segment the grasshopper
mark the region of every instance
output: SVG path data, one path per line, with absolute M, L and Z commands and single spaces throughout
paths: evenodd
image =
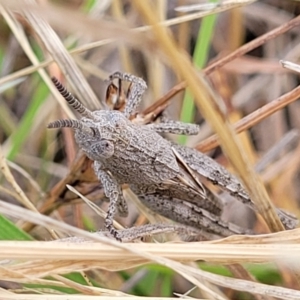
M 102 182 L 104 192 L 110 203 L 105 221 L 105 225 L 110 234 L 118 240 L 122 240 L 122 232 L 116 230 L 113 226 L 113 220 L 117 211 L 121 216 L 127 216 L 128 208 L 121 189 L 121 184 L 128 184 L 131 189 L 146 206 L 155 212 L 177 222 L 200 230 L 208 233 L 223 236 L 249 233 L 249 231 L 221 220 L 222 204 L 218 197 L 207 188 L 207 182 L 211 182 L 232 195 L 254 210 L 257 209 L 244 188 L 237 178 L 208 156 L 190 148 L 173 143 L 162 137 L 159 133 L 166 133 L 192 135 L 199 132 L 199 125 L 166 120 L 160 123 L 153 123 L 145 125 L 136 124 L 130 121 L 130 117 L 134 114 L 147 87 L 144 80 L 133 75 L 125 73 L 115 72 L 109 78 L 110 83 L 115 79 L 131 82 L 131 86 L 128 94 L 128 98 L 123 112 L 115 110 L 101 110 L 91 111 L 84 107 L 56 78 L 52 79 L 54 84 L 65 99 L 81 116 L 81 120 L 58 120 L 49 124 L 47 128 L 58 128 L 69 127 L 75 130 L 75 139 L 80 149 L 94 162 L 93 167 L 98 179 Z M 278 209 L 278 214 L 286 229 L 294 228 L 296 221 L 289 215 Z

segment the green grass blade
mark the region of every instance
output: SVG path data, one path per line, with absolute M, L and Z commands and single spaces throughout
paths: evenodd
M 85 0 L 81 6 L 82 10 L 85 12 L 90 12 L 96 4 L 96 0 L 86 0 L 86 2 Z
M 211 41 L 213 34 L 217 15 L 213 14 L 203 18 L 198 34 L 193 56 L 193 61 L 196 67 L 202 69 L 206 64 L 209 52 Z M 184 97 L 181 113 L 180 120 L 184 122 L 191 123 L 193 122 L 195 109 L 193 98 L 189 90 L 186 90 Z M 178 142 L 185 145 L 187 137 L 185 136 L 180 136 Z M 216 0 L 212 0 L 209 2 L 217 2 Z
M 19 124 L 18 128 L 15 133 L 11 137 L 11 147 L 8 152 L 7 159 L 9 160 L 13 160 L 15 156 L 19 151 L 29 134 L 32 126 L 32 123 L 40 107 L 46 98 L 49 93 L 49 89 L 44 82 L 40 82 L 33 96 L 32 100 L 23 117 Z
M 0 215 L 0 240 L 12 240 L 29 241 L 34 239 L 30 236 L 30 235 L 23 231 L 19 228 L 12 222 L 8 219 L 2 215 Z

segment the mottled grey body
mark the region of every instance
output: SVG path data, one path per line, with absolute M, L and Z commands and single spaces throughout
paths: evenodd
M 144 126 L 137 125 L 130 122 L 120 111 L 96 111 L 92 112 L 93 120 L 82 118 L 81 121 L 84 125 L 94 128 L 96 133 L 94 136 L 88 135 L 78 130 L 75 133 L 76 141 L 81 149 L 83 149 L 89 158 L 100 163 L 102 168 L 111 172 L 117 180 L 119 184 L 128 183 L 137 184 L 141 182 L 152 184 L 159 183 L 173 177 L 180 171 L 171 148 L 170 142 L 164 139 L 154 131 Z
M 122 74 L 117 72 L 110 76 L 110 81 L 116 78 L 128 81 L 132 83 L 124 112 L 103 110 L 91 112 L 62 87 L 58 81 L 53 80 L 60 92 L 73 107 L 83 116 L 80 121 L 76 120 L 59 120 L 49 124 L 49 128 L 72 127 L 75 131 L 75 138 L 78 145 L 94 163 L 94 169 L 97 176 L 103 185 L 104 191 L 110 202 L 106 220 L 106 226 L 110 233 L 118 239 L 122 239 L 122 233 L 115 230 L 112 224 L 116 209 L 122 216 L 127 214 L 127 206 L 120 185 L 127 183 L 144 204 L 154 211 L 177 222 L 222 236 L 226 236 L 237 233 L 247 233 L 248 231 L 222 221 L 219 217 L 222 211 L 222 205 L 218 198 L 208 190 L 201 180 L 207 180 L 230 193 L 247 205 L 255 209 L 254 205 L 243 187 L 235 177 L 209 157 L 192 149 L 172 143 L 160 136 L 157 132 L 167 132 L 177 134 L 196 134 L 199 129 L 197 125 L 171 121 L 157 124 L 137 125 L 131 122 L 129 118 L 134 112 L 141 100 L 141 96 L 146 88 L 146 83 L 141 79 L 129 74 Z M 294 226 L 294 220 L 279 211 L 279 216 L 288 229 Z

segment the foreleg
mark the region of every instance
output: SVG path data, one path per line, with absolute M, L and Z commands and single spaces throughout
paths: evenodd
M 107 229 L 110 233 L 113 236 L 117 239 L 119 239 L 118 236 L 118 232 L 114 229 L 113 224 L 113 220 L 116 210 L 118 204 L 123 203 L 124 199 L 119 185 L 115 179 L 109 173 L 102 169 L 102 164 L 95 160 L 94 165 L 94 169 L 96 174 L 98 178 L 102 183 L 105 195 L 109 200 L 110 201 L 106 219 L 105 220 L 105 225 Z
M 128 118 L 134 113 L 137 107 L 141 101 L 141 98 L 143 94 L 147 87 L 147 86 L 144 80 L 140 78 L 133 75 L 126 73 L 116 72 L 111 75 L 110 74 L 109 80 L 112 81 L 115 79 L 118 79 L 126 81 L 132 83 L 130 87 L 127 102 L 124 111 L 124 115 Z

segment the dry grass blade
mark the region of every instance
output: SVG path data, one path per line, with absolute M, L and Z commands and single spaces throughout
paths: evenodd
M 6 162 L 8 166 L 13 169 L 20 173 L 24 178 L 26 178 L 31 185 L 37 192 L 39 195 L 43 197 L 44 195 L 44 194 L 37 182 L 34 179 L 26 170 L 22 168 L 18 165 L 13 162 L 9 161 Z M 0 149 L 1 151 L 1 147 Z
M 281 60 L 280 62 L 284 68 L 294 71 L 298 73 L 300 73 L 300 68 L 299 64 L 291 63 L 293 62 L 285 61 Z
M 173 19 L 174 20 L 169 20 L 163 23 L 158 23 L 161 25 L 166 25 L 168 26 L 177 24 L 181 22 L 185 22 L 190 21 L 196 19 L 202 18 L 209 15 L 214 14 L 215 14 L 226 11 L 232 9 L 247 5 L 257 1 L 258 0 L 244 0 L 238 1 L 234 0 L 232 1 L 228 0 L 230 1 L 223 1 L 212 9 L 205 11 L 195 12 L 197 13 L 183 15 Z
M 294 300 L 299 299 L 300 295 L 299 291 L 291 289 L 279 287 L 274 287 L 270 288 L 270 286 L 263 284 L 249 281 L 221 276 L 199 270 L 195 271 L 199 277 L 203 277 L 207 280 L 218 285 L 229 288 L 235 289 L 241 291 L 251 291 L 251 293 L 268 296 L 275 297 L 286 300 Z
M 249 42 L 227 55 L 218 59 L 206 67 L 203 71 L 207 75 L 211 73 L 237 58 L 245 54 L 271 40 L 293 28 L 300 25 L 300 16 L 299 16 L 283 24 L 261 36 Z M 187 84 L 184 80 L 176 85 L 170 90 L 162 97 L 155 102 L 152 106 L 145 110 L 145 114 L 149 113 L 157 107 L 164 104 L 177 94 L 183 90 L 187 87 Z
M 85 15 L 77 10 L 73 10 L 66 7 L 53 5 L 52 3 L 46 3 L 42 5 L 39 5 L 33 2 L 25 4 L 15 0 L 9 1 L 1 0 L 0 3 L 7 8 L 13 11 L 35 13 L 44 18 L 51 25 L 58 29 L 66 29 L 74 32 L 86 34 L 94 39 L 100 39 L 98 40 L 109 38 L 113 36 L 120 41 L 128 41 L 136 45 L 138 44 L 137 38 L 144 39 L 141 34 L 132 32 L 130 28 L 128 28 L 123 24 L 116 22 L 104 21 L 106 20 L 87 19 Z M 65 26 L 65 20 L 68 20 L 68 26 Z
M 221 112 L 217 106 L 218 101 L 216 96 L 203 77 L 196 72 L 191 63 L 183 53 L 179 51 L 174 42 L 171 38 L 158 23 L 152 10 L 152 7 L 145 2 L 133 1 L 135 5 L 147 22 L 153 26 L 153 31 L 156 36 L 158 43 L 173 61 L 177 61 L 176 70 L 186 81 L 192 93 L 194 94 L 196 103 L 199 107 L 206 119 L 212 126 L 218 135 L 225 153 L 228 157 L 242 180 L 249 191 L 251 196 L 259 211 L 268 225 L 271 231 L 278 231 L 285 230 L 277 215 L 265 189 L 261 181 L 252 169 L 248 161 L 242 153 L 232 129 L 225 120 Z
M 286 32 L 292 28 L 300 25 L 300 16 L 297 17 L 282 25 L 270 31 L 263 35 L 244 45 L 240 47 L 236 50 L 232 52 L 228 55 L 216 61 L 207 67 L 205 72 L 208 74 L 212 72 L 218 68 L 220 68 L 227 63 L 231 61 L 237 57 L 239 57 L 262 45 L 268 41 L 273 39 L 278 36 Z
M 26 37 L 24 32 L 17 21 L 12 14 L 9 13 L 4 7 L 0 6 L 0 11 L 2 15 L 10 27 L 15 36 L 26 54 L 34 66 L 40 65 L 39 64 L 39 62 L 37 58 Z M 65 112 L 70 118 L 74 118 L 74 114 L 73 114 L 68 106 L 65 102 L 66 101 L 62 101 L 61 96 L 57 90 L 53 85 L 49 77 L 45 71 L 44 69 L 37 69 L 37 70 L 39 74 L 47 85 L 52 93 L 59 102 L 59 104 L 63 107 Z
M 0 169 L 5 177 L 6 179 L 16 192 L 19 197 L 16 199 L 19 199 L 23 205 L 31 210 L 36 212 L 38 211 L 36 208 L 28 198 L 15 180 L 8 166 L 5 158 L 3 153 L 1 145 L 0 146 Z
M 80 284 L 81 283 L 77 283 L 62 276 L 58 275 L 54 275 L 53 278 L 63 283 L 67 286 L 73 288 L 78 291 L 86 295 L 98 295 L 98 296 L 102 295 L 102 293 L 101 291 L 97 291 L 97 288 L 92 287 Z
M 93 234 L 82 232 L 81 230 L 75 229 L 68 225 L 62 224 L 49 218 L 35 214 L 36 216 L 36 222 L 41 223 L 45 222 L 49 225 L 50 223 L 54 227 L 58 228 L 62 227 L 76 234 L 77 232 L 81 236 L 95 240 L 101 241 L 105 244 L 107 243 L 117 248 L 121 248 L 130 252 L 134 252 L 135 253 L 134 257 L 139 256 L 145 257 L 147 261 L 154 261 L 158 263 L 172 268 L 186 278 L 191 282 L 197 286 L 202 287 L 201 282 L 184 272 L 184 268 L 180 263 L 176 266 L 175 262 L 160 257 L 156 257 L 152 255 L 145 252 L 136 251 L 135 248 L 128 247 L 127 245 L 121 244 L 113 240 L 108 239 L 104 237 L 96 236 L 91 235 Z M 21 219 L 25 219 L 29 217 L 34 213 L 29 212 L 25 215 L 20 212 L 24 209 L 17 208 L 12 212 L 11 212 L 14 216 L 18 215 Z M 0 210 L 6 214 L 10 214 L 8 207 L 11 206 L 2 202 L 0 204 L 1 208 Z M 107 267 L 112 267 L 116 261 L 114 261 Z M 76 264 L 76 270 L 81 267 Z M 60 266 L 59 273 L 63 272 Z M 47 276 L 44 272 L 41 276 Z M 222 300 L 222 297 L 215 298 Z M 52 269 L 54 265 L 50 263 Z M 43 262 L 43 268 L 46 266 Z M 117 267 L 120 268 L 120 262 Z M 85 269 L 87 268 L 82 266 L 81 268 Z M 31 266 L 29 270 L 33 270 Z M 183 271 L 179 269 L 183 267 Z M 137 263 L 140 264 L 141 260 Z M 67 272 L 70 271 L 69 267 Z M 83 264 L 86 266 L 86 263 Z M 131 266 L 132 268 L 132 261 Z
M 180 261 L 185 260 L 184 255 L 188 253 L 186 257 L 187 261 L 191 261 L 192 256 L 197 261 L 201 256 L 198 254 L 206 250 L 208 259 L 213 259 L 215 252 L 215 256 L 218 260 L 220 256 L 220 245 L 205 245 L 198 247 L 191 247 L 191 243 L 174 245 L 170 244 L 121 244 L 115 241 L 102 237 L 93 235 L 65 224 L 50 219 L 31 212 L 23 212 L 27 210 L 15 207 L 12 211 L 11 205 L 0 201 L 1 212 L 9 215 L 13 215 L 22 219 L 33 218 L 36 222 L 49 225 L 59 230 L 66 230 L 74 234 L 104 243 L 103 245 L 95 244 L 73 244 L 38 242 L 1 242 L 2 251 L 0 255 L 12 258 L 29 258 L 36 259 L 40 258 L 55 259 L 55 257 L 59 260 L 66 259 L 72 264 L 77 259 L 84 259 L 80 264 L 75 263 L 76 270 L 81 269 L 86 269 L 88 265 L 92 267 L 101 267 L 101 261 L 105 263 L 102 267 L 108 267 L 108 257 L 104 257 L 105 253 L 112 258 L 110 267 L 117 266 L 121 267 L 121 264 L 116 264 L 118 258 L 122 258 L 122 263 L 126 262 L 125 257 L 130 257 L 129 263 L 132 265 L 146 263 L 150 260 L 169 267 L 175 270 L 198 286 L 199 282 L 195 277 L 204 278 L 210 281 L 215 282 L 223 286 L 228 286 L 232 287 L 236 283 L 236 289 L 242 290 L 246 290 L 251 286 L 258 293 L 270 295 L 282 295 L 288 299 L 297 299 L 291 297 L 299 294 L 300 292 L 278 287 L 272 287 L 272 290 L 266 285 L 248 282 L 243 280 L 230 279 L 222 276 L 215 275 L 182 265 L 175 261 L 151 254 L 149 253 L 156 253 L 157 255 L 168 256 L 164 249 L 166 249 L 172 259 L 178 257 Z M 270 260 L 287 258 L 298 258 L 300 252 L 299 245 L 292 244 L 266 245 L 265 248 L 248 245 L 223 245 L 222 252 L 228 263 L 228 256 L 234 256 L 233 253 L 241 253 L 240 259 L 245 259 L 243 255 L 248 255 L 251 260 L 255 257 L 254 261 L 262 261 L 262 255 L 266 259 Z M 37 271 L 31 267 L 33 262 L 25 265 L 27 271 Z M 63 272 L 62 266 L 57 265 L 59 268 L 58 273 Z M 88 257 L 91 263 L 87 264 L 84 260 Z M 53 262 L 46 266 L 54 267 Z M 15 265 L 17 269 L 19 274 L 21 269 Z M 70 265 L 66 271 L 70 272 Z M 45 260 L 42 263 L 45 268 Z M 96 258 L 98 261 L 91 261 Z M 284 251 L 285 246 L 288 250 Z M 46 274 L 42 272 L 41 276 Z M 195 256 L 191 253 L 195 252 Z M 18 245 L 22 247 L 15 247 Z
M 235 279 L 213 274 L 180 264 L 173 260 L 186 261 L 205 259 L 214 261 L 214 257 L 217 257 L 219 252 L 224 251 L 224 256 L 230 262 L 236 260 L 229 257 L 233 255 L 233 245 L 206 245 L 201 243 L 191 244 L 178 244 L 176 248 L 171 244 L 134 244 L 128 245 L 135 250 L 136 254 L 102 244 L 73 244 L 38 242 L 2 242 L 1 258 L 6 257 L 21 259 L 28 258 L 34 261 L 24 263 L 20 263 L 2 268 L 0 271 L 7 279 L 13 280 L 22 279 L 24 274 L 29 275 L 44 276 L 59 273 L 69 272 L 71 269 L 78 270 L 86 270 L 96 268 L 102 268 L 110 270 L 124 269 L 141 264 L 146 264 L 148 260 L 141 259 L 135 255 L 138 253 L 144 255 L 146 250 L 153 259 L 157 255 L 165 257 L 155 260 L 160 263 L 165 264 L 188 277 L 194 277 L 200 280 L 203 278 L 215 284 L 243 291 L 251 291 L 259 294 L 279 297 L 285 299 L 296 299 L 300 295 L 299 291 L 278 287 L 271 287 L 264 284 Z M 299 257 L 299 245 L 290 244 L 283 247 L 279 244 L 277 245 L 270 245 L 263 247 L 253 247 L 253 245 L 235 245 L 235 255 L 245 262 L 248 258 L 252 261 L 260 262 L 270 260 L 276 259 L 284 253 L 291 258 L 287 260 L 291 263 Z M 14 271 L 18 270 L 17 277 L 8 277 L 9 271 L 12 275 Z M 19 251 L 17 245 L 24 249 L 23 254 L 17 255 Z M 288 249 L 289 253 L 284 251 Z M 199 244 L 199 248 L 195 246 Z M 85 260 L 88 256 L 89 260 Z
M 78 179 L 78 174 L 82 170 L 82 166 L 86 164 L 87 159 L 85 155 L 80 155 L 73 163 L 71 167 L 69 172 L 53 187 L 49 193 L 48 197 L 45 200 L 43 204 L 39 209 L 40 213 L 45 214 L 50 214 L 57 206 L 56 201 L 58 197 L 59 199 L 59 195 L 65 191 L 66 187 L 66 185 L 71 183 Z M 33 223 L 27 223 L 23 226 L 23 230 L 28 231 L 29 231 L 34 227 Z
M 0 146 L 0 169 L 8 182 L 12 187 L 15 191 L 17 195 L 16 199 L 20 201 L 20 203 L 34 212 L 38 212 L 37 208 L 35 207 L 20 187 L 13 176 L 8 166 L 5 158 L 3 153 L 1 145 Z M 46 226 L 47 229 L 50 234 L 55 238 L 55 234 Z
M 83 28 L 87 22 L 83 15 L 73 12 L 71 15 L 69 11 L 62 8 L 49 7 L 33 5 L 22 5 L 17 1 L 1 1 L 6 7 L 12 10 L 16 9 L 25 15 L 32 24 L 32 26 L 49 51 L 70 80 L 74 90 L 83 102 L 89 106 L 96 108 L 100 105 L 95 95 L 88 85 L 85 79 L 60 41 L 52 29 L 41 17 L 34 14 L 38 12 L 43 16 L 50 19 L 55 25 L 59 27 L 59 22 L 68 18 L 69 22 L 69 26 L 72 25 L 80 31 L 84 29 L 99 38 L 107 37 L 110 33 L 123 39 L 125 38 L 134 44 L 142 39 L 147 40 L 140 34 L 136 33 L 135 39 L 131 30 L 125 28 L 124 24 L 117 24 L 110 22 L 100 21 L 102 22 L 90 21 L 87 28 Z M 59 103 L 70 118 L 74 118 L 73 114 L 65 103 L 58 92 L 53 86 L 49 77 L 41 67 L 48 65 L 52 61 L 48 61 L 40 65 L 25 36 L 14 16 L 8 13 L 5 8 L 2 8 L 2 14 L 32 62 L 34 66 L 27 69 L 31 72 L 37 70 Z M 9 76 L 0 82 L 2 83 L 28 73 L 22 71 L 13 76 Z M 108 40 L 103 43 L 111 42 L 113 40 Z M 61 28 L 65 27 L 62 23 Z
M 277 111 L 283 108 L 289 104 L 299 99 L 300 95 L 300 85 L 298 87 L 274 100 L 262 107 L 245 117 L 236 123 L 232 125 L 237 134 L 250 128 L 269 116 L 273 114 Z M 215 135 L 206 139 L 200 143 L 196 145 L 196 149 L 203 152 L 206 152 L 218 146 L 219 142 L 218 137 Z
M 213 263 L 233 264 L 238 263 L 266 263 L 275 261 L 296 268 L 298 267 L 292 263 L 300 258 L 300 245 L 292 243 L 263 244 L 245 243 L 238 244 L 193 242 L 191 243 L 176 243 L 176 247 L 171 243 L 153 243 L 149 244 L 145 243 L 130 243 L 114 245 L 110 245 L 102 242 L 105 237 L 98 235 L 89 234 L 91 239 L 99 242 L 86 241 L 80 243 L 68 242 L 37 242 L 1 241 L 1 249 L 0 259 L 44 260 L 44 262 L 51 260 L 63 260 L 66 264 L 71 265 L 77 260 L 76 264 L 81 264 L 83 269 L 102 268 L 113 271 L 130 268 L 139 264 L 146 264 L 152 261 L 162 263 L 159 259 L 163 257 L 180 262 L 190 262 L 202 260 Z M 59 273 L 58 266 L 49 264 L 47 272 L 53 271 Z M 86 266 L 84 262 L 93 261 Z M 169 265 L 173 269 L 171 261 Z M 34 269 L 30 272 L 34 275 Z M 43 273 L 47 270 L 45 266 Z M 44 273 L 39 276 L 46 276 Z M 12 268 L 17 268 L 17 266 L 12 266 Z
M 101 217 L 102 217 L 104 220 L 107 214 L 103 211 L 103 210 L 88 199 L 77 191 L 76 189 L 71 186 L 67 184 L 66 187 L 71 191 L 77 195 L 93 210 Z M 115 221 L 113 221 L 114 227 L 119 230 L 120 229 L 124 229 L 124 227 L 117 222 Z
M 98 30 L 102 28 L 109 28 L 112 36 L 116 37 L 102 40 L 81 45 L 70 51 L 70 54 L 76 54 L 102 46 L 114 42 L 121 37 L 123 38 L 127 36 L 127 32 L 124 32 L 124 24 L 120 24 L 120 26 L 116 31 L 114 26 L 110 23 L 92 21 L 82 20 L 82 16 L 76 13 L 72 12 L 72 14 L 68 20 L 72 21 L 74 19 L 78 20 L 77 24 L 72 23 L 67 24 L 70 26 L 75 25 L 74 32 L 78 31 L 78 24 L 82 25 L 79 31 L 88 32 L 93 35 L 98 39 L 103 38 L 103 32 Z M 245 1 L 241 4 L 232 4 L 232 6 L 218 6 L 212 13 L 211 11 L 185 15 L 159 22 L 163 26 L 171 26 L 198 19 L 214 13 L 219 13 L 239 6 L 248 4 L 254 1 Z M 29 11 L 33 8 L 37 12 L 42 13 L 44 17 L 49 18 L 52 24 L 59 27 L 58 22 L 67 18 L 70 13 L 62 8 L 58 8 L 48 3 L 48 4 L 41 7 L 31 7 L 29 4 L 27 7 Z M 37 70 L 45 67 L 52 63 L 53 59 L 49 59 L 43 62 L 37 63 L 32 66 L 28 67 L 6 76 L 0 79 L 0 85 L 13 80 L 22 76 L 29 75 Z M 1 0 L 0 3 L 11 9 L 20 9 L 19 1 L 9 1 Z M 149 26 L 144 26 L 132 29 L 139 32 L 149 31 L 152 28 Z M 130 39 L 131 42 L 136 41 L 140 41 L 141 36 L 137 36 Z M 179 91 L 185 88 L 185 83 L 183 86 L 178 87 Z M 85 24 L 89 24 L 88 28 L 84 28 Z M 23 4 L 21 8 L 26 8 Z M 66 27 L 62 25 L 60 29 Z M 131 36 L 134 34 L 131 30 Z M 93 30 L 97 27 L 97 31 Z M 53 14 L 48 14 L 53 11 Z M 174 88 L 175 93 L 177 88 Z M 104 32 L 107 33 L 108 29 Z
M 85 78 L 65 48 L 61 41 L 53 30 L 48 23 L 36 14 L 28 12 L 29 11 L 25 10 L 24 15 L 45 46 L 47 50 L 61 69 L 63 73 L 70 83 L 74 92 L 84 105 L 93 108 L 97 108 L 101 106 L 96 96 L 91 88 L 88 84 Z
M 200 11 L 204 11 L 208 10 L 212 13 L 215 13 L 215 9 L 220 8 L 229 8 L 250 4 L 256 1 L 257 0 L 226 0 L 219 3 L 194 4 L 176 7 L 175 10 L 181 12 Z
M 26 293 L 25 295 L 9 294 L 8 291 L 6 295 L 5 293 L 5 299 L 10 300 L 67 300 L 65 299 L 72 300 L 90 300 L 95 299 L 95 296 L 87 295 L 68 295 L 66 299 L 66 295 L 48 295 L 50 294 L 45 295 L 41 294 L 39 295 Z M 133 296 L 127 295 L 129 296 L 118 296 L 114 295 L 110 296 L 101 295 L 101 299 L 106 300 L 114 300 L 117 296 L 119 300 L 142 300 L 146 299 L 143 297 Z M 147 297 L 148 300 L 164 300 L 167 298 L 161 297 Z M 172 299 L 176 300 L 179 298 L 177 297 L 175 298 L 169 297 L 167 299 L 173 300 Z M 207 300 L 202 298 L 198 298 L 198 300 Z

